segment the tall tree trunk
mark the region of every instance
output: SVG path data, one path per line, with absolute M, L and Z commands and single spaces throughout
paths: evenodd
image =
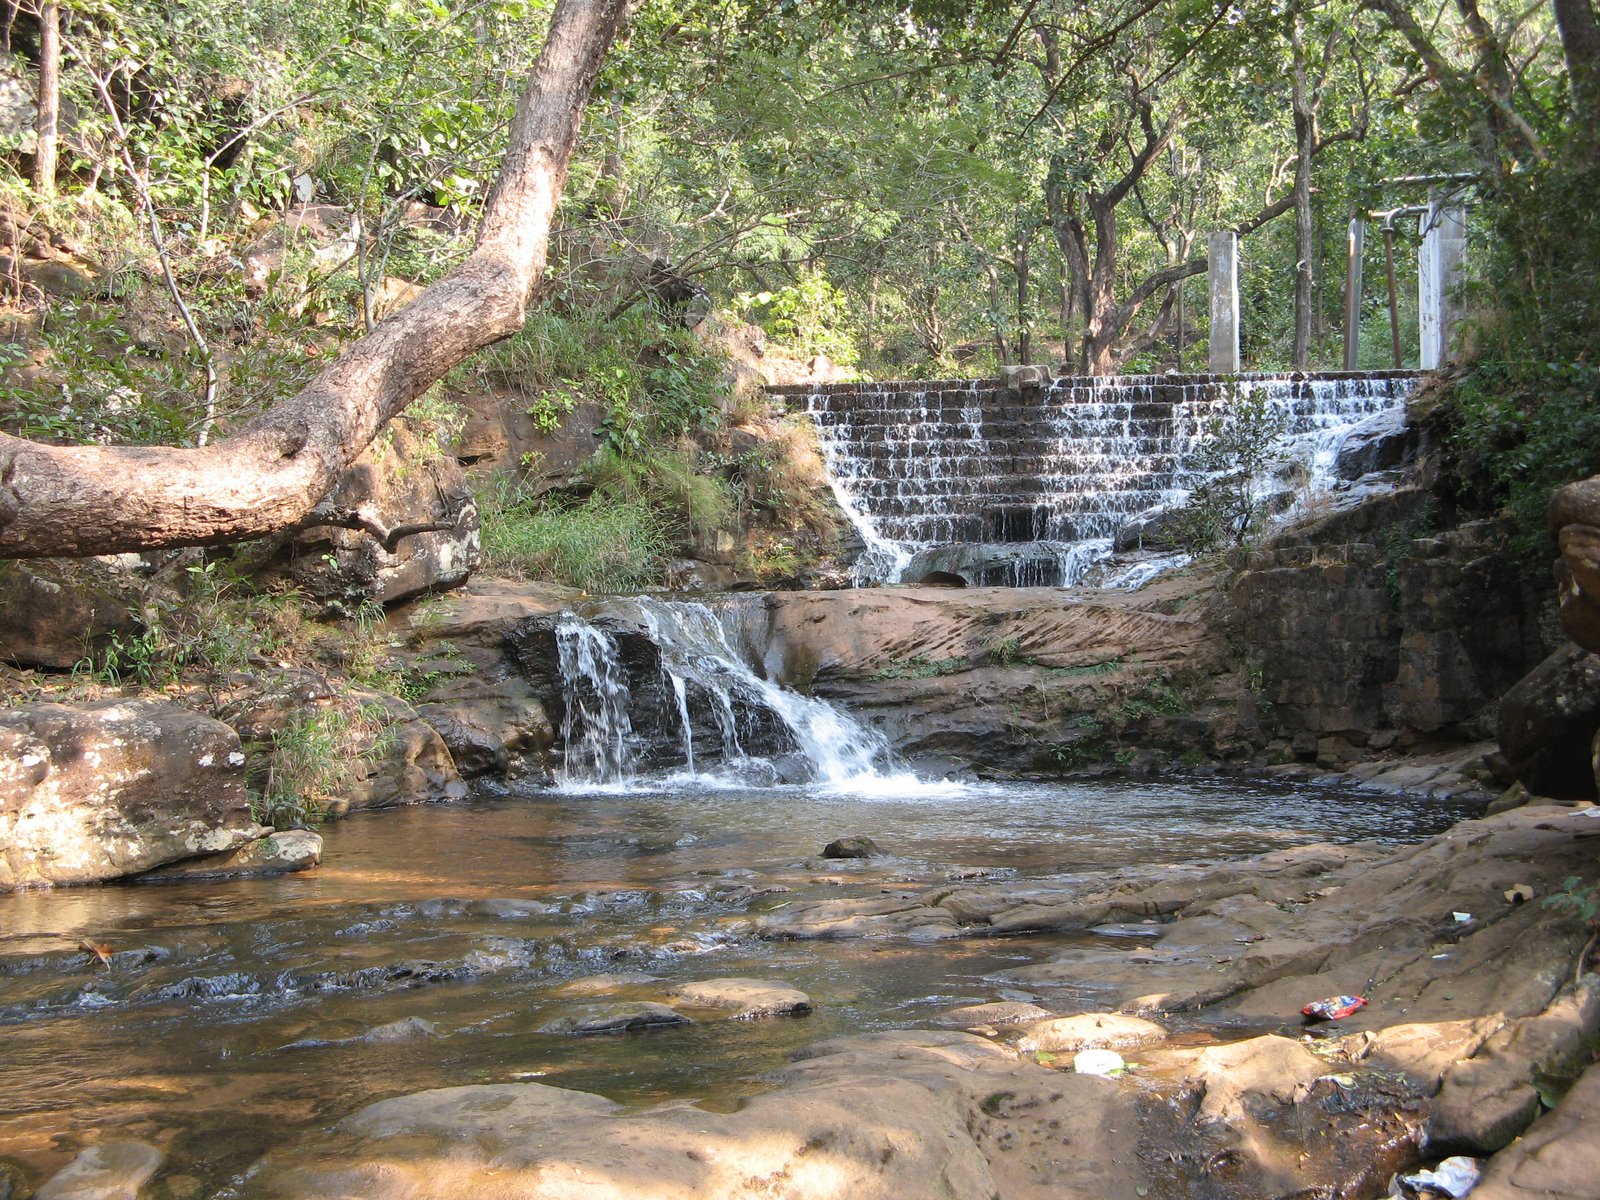
M 1554 9 L 1568 69 L 1572 122 L 1583 152 L 1592 160 L 1600 157 L 1600 26 L 1590 0 L 1554 0 Z
M 1295 280 L 1293 302 L 1293 326 L 1292 365 L 1295 370 L 1305 370 L 1309 367 L 1312 326 L 1314 280 L 1314 216 L 1312 206 L 1312 163 L 1316 140 L 1316 103 L 1309 83 L 1301 23 L 1297 16 L 1291 30 L 1292 56 L 1292 99 L 1296 146 L 1296 164 L 1292 195 L 1295 215 Z
M 1089 283 L 1082 357 L 1084 372 L 1090 375 L 1110 375 L 1116 368 L 1115 343 L 1122 329 L 1113 317 L 1117 307 L 1114 292 L 1119 247 L 1116 206 L 1120 199 L 1094 193 L 1087 199 L 1095 224 L 1095 247 Z
M 60 6 L 53 0 L 45 0 L 40 9 L 40 57 L 37 114 L 37 139 L 32 181 L 35 190 L 42 196 L 54 195 L 57 170 L 59 137 L 58 132 L 60 64 Z
M 1025 227 L 1020 234 L 1013 266 L 1016 279 L 1017 354 L 1019 364 L 1029 364 L 1032 356 L 1032 342 L 1031 317 L 1028 307 L 1031 284 L 1030 249 L 1032 230 Z
M 546 39 L 518 104 L 500 176 L 488 196 L 477 243 L 468 258 L 411 304 L 359 340 L 299 392 L 228 437 L 204 448 L 49 446 L 0 435 L 0 557 L 83 556 L 165 547 L 229 543 L 304 522 L 347 467 L 390 420 L 469 354 L 522 328 L 529 291 L 545 266 L 550 226 L 587 103 L 604 58 L 627 14 L 627 0 L 557 0 Z

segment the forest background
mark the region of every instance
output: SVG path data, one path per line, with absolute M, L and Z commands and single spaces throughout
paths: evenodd
M 449 393 L 476 382 L 512 387 L 539 424 L 552 430 L 587 402 L 604 412 L 581 523 L 604 540 L 645 547 L 639 573 L 588 582 L 628 585 L 645 578 L 674 522 L 717 526 L 730 505 L 803 506 L 770 463 L 734 464 L 685 440 L 741 417 L 706 340 L 688 332 L 685 311 L 760 328 L 773 346 L 860 378 L 987 376 L 1004 363 L 1046 362 L 1089 373 L 1203 369 L 1207 232 L 1242 234 L 1244 359 L 1251 370 L 1339 366 L 1347 221 L 1422 201 L 1445 178 L 1470 207 L 1472 277 L 1457 369 L 1430 416 L 1450 450 L 1450 487 L 1464 510 L 1512 507 L 1532 534 L 1552 486 L 1600 470 L 1594 298 L 1600 261 L 1600 33 L 1590 1 L 1395 0 L 1265 3 L 1248 0 L 878 4 L 823 0 L 645 0 L 605 62 L 552 233 L 552 261 L 523 331 L 477 354 L 412 409 L 443 446 L 458 426 Z M 69 6 L 21 0 L 7 8 L 0 189 L 10 253 L 0 430 L 55 443 L 201 445 L 288 397 L 387 312 L 463 260 L 499 162 L 504 130 L 550 12 L 533 0 L 173 0 L 93 0 Z M 1391 365 L 1381 239 L 1368 238 L 1361 365 Z M 1415 221 L 1397 227 L 1402 355 L 1415 362 Z M 510 481 L 493 484 L 484 507 L 538 522 L 572 511 L 572 497 L 539 498 Z M 354 217 L 331 241 L 282 231 L 331 210 Z M 280 238 L 267 269 L 249 252 Z

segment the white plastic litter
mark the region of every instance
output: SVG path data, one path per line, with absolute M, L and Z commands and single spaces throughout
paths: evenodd
M 1458 1199 L 1468 1195 L 1481 1180 L 1481 1172 L 1477 1160 L 1469 1157 L 1459 1156 L 1445 1159 L 1434 1170 L 1425 1170 L 1401 1177 L 1401 1183 L 1413 1189 L 1424 1189 Z
M 1460 912 L 1453 912 L 1452 916 L 1456 923 L 1469 923 L 1473 918 L 1470 913 Z
M 1076 1073 L 1107 1077 L 1123 1073 L 1127 1070 L 1126 1062 L 1119 1053 L 1106 1049 L 1087 1049 L 1076 1054 L 1073 1059 L 1073 1068 Z

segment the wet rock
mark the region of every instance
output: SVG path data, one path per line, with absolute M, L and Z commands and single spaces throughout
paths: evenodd
M 33 704 L 0 711 L 0 891 L 31 885 L 96 882 L 140 872 L 177 860 L 232 851 L 265 832 L 253 821 L 244 776 L 245 757 L 236 734 L 228 726 L 175 704 L 151 700 L 110 700 L 81 705 Z
M 1112 1013 L 1086 1013 L 1073 1016 L 1051 1019 L 1029 1025 L 1017 1045 L 1019 1050 L 1025 1052 L 1074 1053 L 1082 1049 L 1097 1048 L 1120 1050 L 1148 1046 L 1164 1040 L 1167 1035 L 1166 1029 L 1157 1023 L 1136 1017 Z
M 465 780 L 487 775 L 504 776 L 509 765 L 509 754 L 502 739 L 494 732 L 483 728 L 448 705 L 424 705 L 417 714 L 434 729 L 449 751 L 456 769 Z
M 403 628 L 406 646 L 399 654 L 414 675 L 430 681 L 419 703 L 419 714 L 438 728 L 464 778 L 496 774 L 546 776 L 544 757 L 556 738 L 541 691 L 521 672 L 509 632 L 529 618 L 555 613 L 570 605 L 576 594 L 572 589 L 543 584 L 514 584 L 492 580 L 476 580 L 467 587 L 411 605 L 391 619 L 397 629 Z
M 886 856 L 886 852 L 870 837 L 862 836 L 852 836 L 833 840 L 826 845 L 822 851 L 822 857 L 826 859 L 861 859 Z
M 168 865 L 142 875 L 142 880 L 151 882 L 224 878 L 235 879 L 256 878 L 307 870 L 320 864 L 323 841 L 320 835 L 309 830 L 296 829 L 271 833 L 227 854 L 210 856 Z
M 435 1022 L 413 1016 L 400 1019 L 371 1028 L 355 1039 L 362 1042 L 383 1044 L 411 1041 L 439 1036 Z
M 664 1005 L 651 1002 L 638 1002 L 633 1004 L 590 1007 L 568 1016 L 564 1016 L 539 1028 L 538 1032 L 582 1036 L 614 1034 L 692 1024 L 690 1019 Z
M 0 1161 L 0 1200 L 32 1200 L 34 1194 L 26 1173 L 14 1163 Z
M 1117 530 L 1113 546 L 1119 554 L 1144 549 L 1170 549 L 1176 546 L 1175 535 L 1183 513 L 1182 507 L 1158 506 L 1132 516 Z
M 164 1153 L 155 1147 L 141 1142 L 127 1141 L 104 1143 L 88 1147 L 39 1189 L 34 1200 L 136 1200 L 140 1190 L 154 1174 L 164 1159 Z
M 801 1016 L 809 1014 L 813 1009 L 811 998 L 803 992 L 779 981 L 743 978 L 727 978 L 691 982 L 674 987 L 670 994 L 672 1000 L 687 1007 L 729 1009 L 733 1020 L 749 1020 L 775 1016 Z
M 976 1029 L 980 1027 L 1000 1027 L 1030 1023 L 1047 1019 L 1052 1016 L 1050 1011 L 1032 1003 L 1012 1001 L 998 1002 L 965 1006 L 943 1012 L 936 1019 L 938 1024 L 963 1029 Z
M 1600 730 L 1600 656 L 1570 645 L 1554 653 L 1506 693 L 1499 708 L 1499 744 L 1518 780 L 1534 793 L 1556 797 L 1593 798 L 1596 787 L 1594 767 L 1590 756 L 1592 740 Z
M 609 974 L 583 977 L 569 981 L 555 990 L 557 995 L 577 997 L 607 995 L 634 986 L 656 982 L 660 977 L 640 971 L 622 971 Z
M 65 671 L 103 647 L 112 635 L 131 636 L 138 628 L 137 614 L 146 585 L 129 564 L 139 562 L 134 556 L 105 558 L 0 562 L 0 659 L 21 666 Z
M 1405 407 L 1396 407 L 1381 411 L 1354 426 L 1340 443 L 1334 467 L 1334 474 L 1340 479 L 1355 480 L 1373 472 L 1393 469 L 1410 462 L 1416 457 L 1421 443 L 1421 431 L 1408 423 Z

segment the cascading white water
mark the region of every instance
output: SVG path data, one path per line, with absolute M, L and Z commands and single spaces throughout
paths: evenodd
M 835 495 L 869 549 L 856 565 L 856 583 L 900 581 L 911 568 L 952 547 L 963 548 L 963 571 L 994 583 L 1072 585 L 1110 555 L 1118 527 L 1144 510 L 1182 503 L 1195 479 L 1188 463 L 1211 421 L 1227 401 L 1227 389 L 1262 397 L 1289 425 L 1282 456 L 1304 462 L 1309 474 L 1308 492 L 1325 485 L 1343 436 L 1363 419 L 1403 404 L 1415 377 L 1397 374 L 1324 378 L 1244 377 L 1234 380 L 1189 376 L 1064 379 L 1036 392 L 1020 393 L 973 381 L 824 388 L 806 396 Z
M 562 783 L 578 780 L 607 784 L 627 777 L 633 772 L 633 733 L 629 713 L 629 690 L 620 660 L 616 641 L 607 633 L 570 613 L 564 613 L 557 626 L 556 637 L 565 711 L 561 728 L 564 751 Z
M 783 752 L 800 757 L 813 781 L 832 786 L 871 782 L 890 755 L 886 740 L 825 701 L 801 695 L 760 677 L 734 647 L 720 613 L 706 604 L 639 597 L 605 602 L 613 617 L 640 630 L 656 646 L 666 686 L 673 699 L 684 770 L 693 775 L 715 753 L 722 771 L 745 779 L 774 777 L 773 762 L 746 748 L 753 741 L 778 733 Z M 624 782 L 634 774 L 634 715 L 630 711 L 631 696 L 615 637 L 576 614 L 563 612 L 556 630 L 566 709 L 562 732 L 567 755 L 562 781 L 567 786 Z M 717 734 L 715 747 L 696 746 L 694 709 L 706 713 Z

